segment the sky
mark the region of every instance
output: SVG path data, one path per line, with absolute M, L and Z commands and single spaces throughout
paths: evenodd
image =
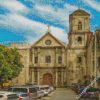
M 80 8 L 81 9 L 85 10 L 89 13 L 91 14 L 90 19 L 90 25 L 91 31 L 93 31 L 94 32 L 96 28 L 100 26 L 100 0 L 0 0 L 0 43 L 6 45 L 12 42 L 16 43 L 21 42 L 28 42 L 33 43 L 46 33 L 49 24 L 51 32 L 51 33 L 60 40 L 64 42 L 68 42 L 68 38 L 69 24 L 69 14 L 70 14 L 74 11 Z

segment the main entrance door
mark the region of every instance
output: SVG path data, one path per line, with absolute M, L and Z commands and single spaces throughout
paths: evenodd
M 47 73 L 43 75 L 43 84 L 46 85 L 53 85 L 53 78 L 51 74 L 49 73 Z

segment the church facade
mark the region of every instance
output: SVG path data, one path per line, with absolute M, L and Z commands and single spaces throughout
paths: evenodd
M 52 34 L 50 30 L 47 31 L 46 34 L 33 44 L 31 45 L 27 43 L 13 43 L 9 46 L 12 48 L 16 47 L 21 55 L 22 55 L 21 60 L 24 66 L 21 73 L 20 74 L 17 78 L 13 80 L 13 83 L 16 84 L 21 85 L 25 84 L 29 82 L 33 84 L 39 84 L 37 85 L 45 84 L 52 85 L 58 87 L 64 86 L 65 84 L 69 85 L 73 83 L 77 83 L 79 80 L 83 81 L 85 76 L 91 74 L 91 73 L 88 66 L 89 65 L 87 61 L 88 57 L 87 56 L 87 49 L 89 41 L 91 40 L 92 32 L 90 32 L 90 14 L 89 14 L 83 10 L 79 9 L 70 14 L 69 17 L 69 27 L 68 40 L 68 44 L 64 43 L 59 40 L 54 36 Z

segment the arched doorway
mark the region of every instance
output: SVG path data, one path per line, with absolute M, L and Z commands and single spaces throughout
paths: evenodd
M 49 73 L 47 73 L 43 75 L 43 84 L 46 85 L 53 85 L 53 78 L 51 74 Z

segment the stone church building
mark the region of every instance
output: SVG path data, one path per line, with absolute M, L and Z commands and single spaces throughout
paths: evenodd
M 47 31 L 43 37 L 42 37 L 37 41 L 33 44 L 31 45 L 27 43 L 13 43 L 9 46 L 12 48 L 16 47 L 21 55 L 22 55 L 21 60 L 24 66 L 19 76 L 15 79 L 13 81 L 14 84 L 21 84 L 19 85 L 25 84 L 29 82 L 33 84 L 38 84 L 38 85 L 42 84 L 46 84 L 55 86 L 59 87 L 64 86 L 65 83 L 69 85 L 69 84 L 76 83 L 80 80 L 82 81 L 84 78 L 84 76 L 88 75 L 87 56 L 87 50 L 88 42 L 92 33 L 90 30 L 90 13 L 89 15 L 86 11 L 79 9 L 70 14 L 69 17 L 69 27 L 68 40 L 68 44 L 64 43 L 56 38 L 57 37 L 53 36 L 50 30 L 47 30 Z

